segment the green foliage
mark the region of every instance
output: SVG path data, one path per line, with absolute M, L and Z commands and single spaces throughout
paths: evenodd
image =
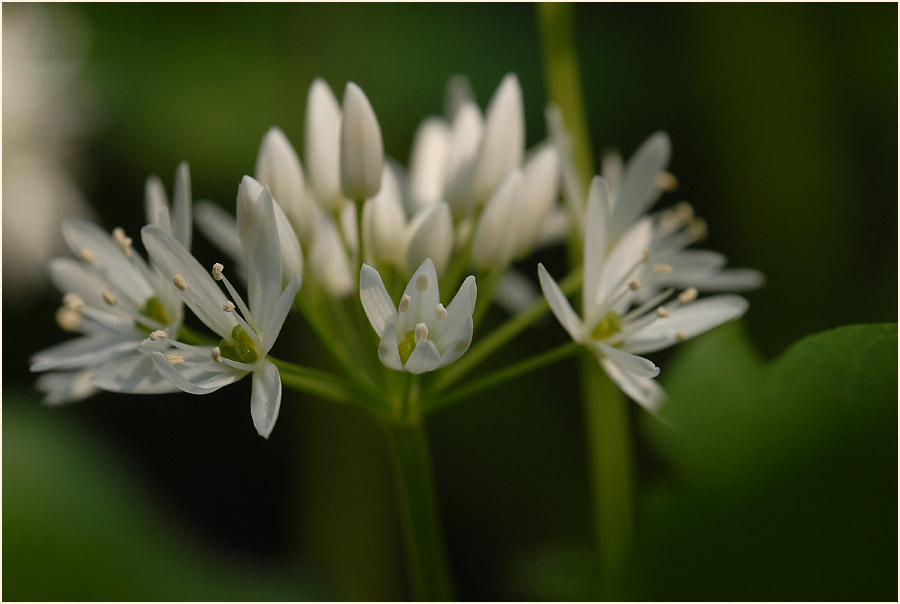
M 652 488 L 645 499 L 628 596 L 641 599 L 728 600 L 891 600 L 896 599 L 896 520 L 897 326 L 893 325 L 847 326 L 802 339 L 771 364 L 762 364 L 740 325 L 730 325 L 689 345 L 667 366 L 666 384 L 672 396 L 667 409 L 674 429 L 649 424 L 647 433 L 662 458 L 672 465 L 674 477 Z
M 24 400 L 6 393 L 3 416 L 4 488 L 3 509 L 3 546 L 9 554 L 3 559 L 4 600 L 88 601 L 171 600 L 301 600 L 330 598 L 329 592 L 285 565 L 267 563 L 214 550 L 169 517 L 144 487 L 93 438 L 84 426 L 37 406 L 31 395 Z

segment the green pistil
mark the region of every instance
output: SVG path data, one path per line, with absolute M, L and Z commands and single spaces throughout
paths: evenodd
M 595 326 L 591 333 L 591 337 L 597 341 L 602 341 L 621 331 L 621 326 L 618 314 L 613 311 L 609 311 Z
M 152 297 L 147 300 L 145 305 L 141 310 L 142 315 L 155 321 L 163 326 L 167 326 L 171 324 L 172 320 L 166 309 L 160 300 L 156 297 Z M 143 332 L 152 331 L 157 328 L 137 322 L 137 327 Z
M 240 363 L 251 364 L 255 363 L 259 357 L 258 351 L 253 341 L 244 329 L 238 325 L 233 328 L 231 335 L 231 342 L 225 339 L 221 340 L 218 345 L 221 356 Z
M 405 365 L 410 357 L 416 346 L 415 337 L 415 331 L 411 330 L 406 335 L 403 341 L 398 344 L 398 351 L 403 365 Z

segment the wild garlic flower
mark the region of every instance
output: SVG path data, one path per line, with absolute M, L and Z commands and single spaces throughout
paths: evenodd
M 110 235 L 92 223 L 72 218 L 63 223 L 63 235 L 69 246 L 79 259 L 57 258 L 49 262 L 50 279 L 64 294 L 63 305 L 57 313 L 57 321 L 64 330 L 83 334 L 77 338 L 41 351 L 31 358 L 31 371 L 52 371 L 38 378 L 37 388 L 46 393 L 45 403 L 59 403 L 80 400 L 95 393 L 97 389 L 131 393 L 162 393 L 176 390 L 159 376 L 149 358 L 139 352 L 140 343 L 153 331 L 174 336 L 183 321 L 183 306 L 164 276 L 134 252 L 132 239 L 119 227 Z M 177 169 L 173 211 L 171 215 L 166 195 L 159 178 L 151 177 L 147 182 L 145 204 L 148 220 L 184 248 L 190 245 L 191 219 L 190 173 L 186 162 Z
M 282 292 L 282 252 L 274 202 L 268 189 L 264 189 L 255 201 L 245 195 L 238 198 L 238 226 L 241 243 L 248 260 L 248 302 L 244 301 L 225 276 L 223 264 L 214 264 L 211 274 L 176 240 L 166 231 L 155 226 L 147 226 L 142 231 L 142 239 L 151 257 L 174 286 L 174 290 L 200 320 L 221 338 L 217 346 L 195 346 L 183 343 L 165 333 L 155 332 L 141 345 L 161 375 L 179 389 L 194 394 L 209 394 L 252 373 L 251 412 L 255 428 L 261 436 L 268 438 L 278 417 L 282 387 L 278 368 L 266 357 L 274 344 L 300 285 L 300 276 L 295 274 Z M 232 299 L 227 298 L 216 282 L 222 282 Z
M 449 306 L 445 307 L 440 303 L 438 280 L 433 262 L 427 258 L 412 276 L 396 308 L 393 303 L 377 270 L 364 263 L 360 276 L 360 299 L 370 323 L 380 338 L 378 354 L 383 364 L 391 369 L 419 374 L 437 369 L 455 361 L 467 351 L 472 340 L 473 326 L 472 316 L 476 300 L 476 285 L 474 276 L 467 277 Z
M 647 265 L 654 262 L 648 249 L 653 239 L 653 224 L 650 218 L 642 218 L 623 235 L 607 254 L 607 243 L 610 238 L 610 216 L 607 188 L 602 178 L 596 176 L 591 185 L 585 216 L 582 317 L 577 315 L 561 290 L 542 264 L 538 265 L 540 284 L 552 311 L 573 340 L 590 348 L 611 379 L 631 398 L 652 412 L 657 412 L 666 397 L 654 379 L 660 371 L 652 362 L 638 355 L 656 351 L 688 339 L 744 314 L 748 307 L 747 301 L 739 296 L 725 295 L 697 300 L 697 289 L 690 287 L 673 298 L 674 290 L 666 290 L 641 303 L 637 304 L 637 295 L 643 286 L 638 277 Z

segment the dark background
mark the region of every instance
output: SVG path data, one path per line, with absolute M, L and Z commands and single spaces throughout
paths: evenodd
M 247 412 L 249 382 L 207 396 L 125 397 L 104 394 L 75 406 L 39 408 L 27 357 L 62 338 L 52 319 L 60 296 L 51 290 L 23 292 L 7 280 L 3 293 L 5 599 L 392 599 L 404 597 L 403 567 L 384 444 L 373 422 L 356 412 L 287 392 L 276 431 L 268 442 L 256 436 Z M 613 144 L 628 155 L 652 132 L 664 128 L 674 141 L 672 164 L 681 187 L 662 204 L 688 199 L 711 226 L 707 247 L 725 252 L 733 266 L 755 267 L 767 275 L 767 287 L 751 294 L 743 337 L 762 359 L 773 359 L 801 336 L 842 325 L 896 321 L 897 261 L 897 7 L 893 5 L 603 5 L 576 5 L 576 32 L 594 152 Z M 517 72 L 524 91 L 529 146 L 544 138 L 545 88 L 533 5 L 92 5 L 45 6 L 80 22 L 90 41 L 80 78 L 92 89 L 93 117 L 73 163 L 78 181 L 107 228 L 140 229 L 144 179 L 158 173 L 170 191 L 177 162 L 190 161 L 195 199 L 214 199 L 231 210 L 241 176 L 252 171 L 259 142 L 267 128 L 278 124 L 301 152 L 305 96 L 311 80 L 323 76 L 339 94 L 348 79 L 365 89 L 380 121 L 387 153 L 405 163 L 418 121 L 442 111 L 445 84 L 453 74 L 467 74 L 483 107 L 506 72 Z M 459 596 L 465 599 L 576 598 L 585 593 L 585 553 L 591 539 L 576 364 L 566 363 L 438 413 L 429 422 L 443 517 Z M 820 524 L 855 570 L 823 592 L 801 587 L 822 568 L 799 564 L 793 591 L 759 592 L 745 577 L 723 582 L 718 591 L 697 590 L 685 558 L 717 568 L 715 533 L 735 544 L 759 534 L 753 509 L 788 510 L 769 524 L 765 548 L 735 547 L 729 562 L 765 583 L 760 557 L 780 555 L 776 537 L 846 489 L 830 470 L 836 450 L 827 448 L 810 463 L 811 484 L 745 491 L 714 520 L 663 499 L 664 526 L 696 522 L 697 542 L 661 533 L 644 545 L 683 560 L 659 591 L 623 593 L 647 599 L 782 599 L 894 599 L 896 595 L 896 434 L 889 425 L 865 425 L 852 436 L 862 443 L 883 435 L 886 457 L 862 462 L 870 473 L 861 493 L 876 493 L 882 507 L 839 499 Z M 640 494 L 676 479 L 667 460 L 637 431 Z M 564 340 L 556 322 L 546 320 L 489 363 L 496 367 Z M 308 329 L 294 316 L 280 355 L 316 363 L 319 352 Z M 795 553 L 800 558 L 822 547 L 812 529 Z M 3 218 L 29 205 L 4 193 Z M 884 541 L 852 540 L 858 531 L 883 529 Z M 844 433 L 824 432 L 826 440 L 847 446 Z M 769 489 L 795 495 L 782 507 Z M 199 242 L 196 254 L 212 259 L 212 249 Z M 659 355 L 665 386 L 669 355 Z M 644 527 L 661 520 L 648 511 Z M 521 263 L 530 276 L 536 259 Z

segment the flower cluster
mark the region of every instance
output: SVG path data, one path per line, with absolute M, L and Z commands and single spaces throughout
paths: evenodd
M 315 80 L 308 91 L 303 161 L 280 128 L 272 128 L 262 139 L 253 175 L 240 180 L 234 217 L 210 202 L 200 202 L 193 213 L 200 230 L 229 257 L 229 273 L 247 286 L 245 301 L 218 261 L 207 269 L 190 253 L 192 212 L 187 165 L 178 169 L 173 211 L 157 178 L 147 181 L 147 224 L 140 233 L 151 263 L 142 260 L 121 228 L 109 235 L 88 222 L 67 221 L 63 234 L 78 259 L 62 258 L 50 263 L 51 276 L 64 295 L 59 325 L 82 336 L 34 355 L 32 371 L 51 371 L 38 380 L 50 403 L 77 400 L 99 389 L 136 393 L 183 391 L 204 395 L 252 374 L 251 415 L 258 434 L 268 438 L 279 414 L 284 363 L 269 356 L 292 306 L 300 310 L 357 392 L 376 393 L 397 383 L 370 361 L 375 350 L 383 368 L 417 375 L 437 370 L 459 359 L 469 348 L 486 304 L 493 301 L 516 313 L 533 300 L 532 285 L 512 264 L 569 236 L 583 241 L 582 318 L 575 313 L 560 287 L 539 263 L 539 282 L 550 308 L 573 339 L 594 352 L 603 368 L 628 396 L 655 412 L 664 398 L 654 379 L 660 369 L 639 355 L 677 343 L 745 313 L 746 300 L 727 294 L 696 300 L 698 292 L 755 287 L 762 279 L 756 272 L 725 270 L 722 255 L 688 248 L 705 235 L 705 225 L 686 203 L 648 215 L 661 193 L 674 187 L 676 179 L 666 171 L 670 145 L 665 134 L 654 134 L 626 164 L 616 155 L 607 155 L 584 203 L 558 110 L 548 110 L 549 139 L 526 153 L 522 89 L 515 74 L 505 77 L 483 112 L 463 79 L 452 80 L 446 116 L 426 119 L 415 133 L 408 169 L 385 157 L 380 126 L 369 100 L 359 87 L 349 82 L 340 103 L 324 80 Z M 197 335 L 183 324 L 184 305 L 216 336 Z M 295 367 L 292 374 L 321 383 L 332 383 L 324 372 Z M 445 308 L 438 281 L 459 290 Z M 364 313 L 377 337 L 377 347 L 366 330 L 353 329 Z M 482 299 L 476 300 L 476 278 L 482 282 Z

